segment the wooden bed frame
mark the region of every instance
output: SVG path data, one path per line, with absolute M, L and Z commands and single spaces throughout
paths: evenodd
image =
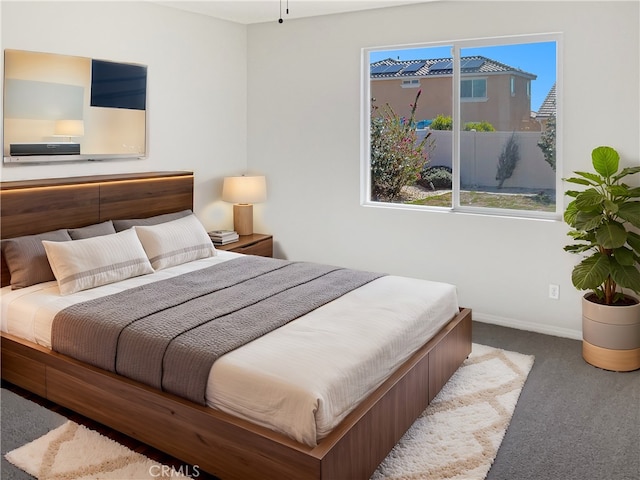
M 114 429 L 223 479 L 275 478 L 292 479 L 368 479 L 375 469 L 469 354 L 471 350 L 471 310 L 462 308 L 458 315 L 393 373 L 384 383 L 351 412 L 340 425 L 314 448 L 296 442 L 285 436 L 216 410 L 200 406 L 183 399 L 88 365 L 11 335 L 2 333 L 1 367 L 3 379 L 69 409 Z M 2 237 L 7 238 L 65 228 L 75 228 L 112 219 L 139 218 L 193 208 L 193 174 L 189 172 L 153 172 L 0 183 L 0 202 Z M 11 278 L 2 258 L 2 286 L 7 285 Z

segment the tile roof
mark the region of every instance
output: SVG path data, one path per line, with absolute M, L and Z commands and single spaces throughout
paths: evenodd
M 452 75 L 452 58 L 429 59 L 423 60 L 406 60 L 402 61 L 389 58 L 387 59 L 378 61 L 371 64 L 370 77 L 375 78 L 430 77 L 428 76 L 448 75 Z M 503 73 L 510 72 L 520 74 L 533 80 L 538 76 L 488 58 L 483 56 L 467 56 L 460 59 L 462 73 L 488 74 L 493 73 Z
M 540 107 L 537 113 L 536 117 L 549 117 L 556 114 L 556 84 L 554 83 Z

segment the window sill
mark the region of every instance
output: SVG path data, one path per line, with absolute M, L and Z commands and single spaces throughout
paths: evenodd
M 563 221 L 562 213 L 554 212 L 542 212 L 538 211 L 497 209 L 478 207 L 467 207 L 463 206 L 457 207 L 446 207 L 428 206 L 397 203 L 376 202 L 367 200 L 360 204 L 364 207 L 370 207 L 383 209 L 400 210 L 461 215 L 467 215 L 487 217 L 499 217 L 503 218 L 554 222 Z

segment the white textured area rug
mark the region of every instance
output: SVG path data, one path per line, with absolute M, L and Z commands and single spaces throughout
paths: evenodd
M 179 470 L 158 463 L 94 431 L 68 420 L 66 423 L 35 440 L 6 454 L 5 458 L 14 465 L 40 480 L 75 480 L 108 479 L 118 480 L 141 479 L 188 478 Z
M 474 344 L 472 353 L 387 457 L 372 476 L 372 480 L 393 479 L 452 479 L 463 480 L 484 479 L 494 460 L 510 421 L 524 383 L 533 364 L 534 357 Z M 142 479 L 177 478 L 184 472 L 163 466 L 95 432 L 72 422 L 67 423 L 28 444 L 9 452 L 5 458 L 39 480 Z
M 425 479 L 433 480 L 448 479 L 465 480 L 484 479 L 491 467 L 511 419 L 522 388 L 533 365 L 534 357 L 477 344 L 473 344 L 472 353 L 398 443 L 372 476 L 373 480 L 390 479 Z

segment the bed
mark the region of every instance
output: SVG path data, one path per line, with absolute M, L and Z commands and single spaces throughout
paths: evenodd
M 223 479 L 268 477 L 334 479 L 368 478 L 380 462 L 471 351 L 471 311 L 461 309 L 423 344 L 353 408 L 334 426 L 319 436 L 316 444 L 300 441 L 257 420 L 197 403 L 52 351 L 46 344 L 23 334 L 2 332 L 2 378 L 10 382 L 139 440 Z M 140 174 L 127 174 L 1 183 L 2 239 L 55 230 L 59 228 L 78 228 L 112 219 L 144 218 L 193 209 L 193 175 L 189 172 L 155 172 Z M 7 285 L 10 279 L 3 257 L 2 262 L 2 286 Z

